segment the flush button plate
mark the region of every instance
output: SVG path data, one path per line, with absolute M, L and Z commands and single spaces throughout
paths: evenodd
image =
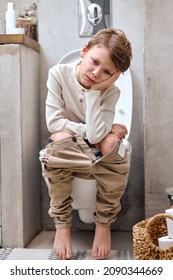
M 78 0 L 78 16 L 79 20 L 78 24 L 79 28 L 79 36 L 82 37 L 90 37 L 97 33 L 100 29 L 107 28 L 109 28 L 111 19 L 110 15 L 111 5 L 111 0 Z

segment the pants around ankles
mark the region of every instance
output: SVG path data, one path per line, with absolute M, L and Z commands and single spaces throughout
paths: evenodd
M 72 186 L 71 182 L 74 177 L 77 177 L 96 180 L 97 193 L 96 196 L 96 210 L 94 214 L 95 224 L 108 227 L 116 220 L 116 217 L 121 208 L 120 200 L 125 190 L 127 183 L 129 168 L 129 164 L 127 161 L 127 154 L 123 159 L 118 153 L 120 142 L 108 153 L 104 156 L 96 157 L 89 146 L 87 144 L 81 136 L 73 136 L 62 140 L 49 143 L 46 147 L 44 155 L 40 157 L 42 164 L 42 174 L 45 178 L 48 186 L 49 195 L 51 199 L 49 213 L 54 220 L 56 228 L 67 228 L 71 226 L 72 212 L 72 199 L 71 194 L 72 190 Z M 86 187 L 81 185 L 81 192 L 83 187 Z

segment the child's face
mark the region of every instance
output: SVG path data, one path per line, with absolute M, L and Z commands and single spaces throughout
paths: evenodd
M 76 74 L 78 81 L 82 86 L 86 88 L 90 88 L 93 84 L 101 82 L 110 78 L 117 70 L 115 66 L 110 57 L 109 50 L 109 49 L 103 46 L 100 46 L 96 45 L 88 49 L 86 45 L 81 51 L 81 56 L 83 59 L 79 65 L 78 65 L 76 70 Z

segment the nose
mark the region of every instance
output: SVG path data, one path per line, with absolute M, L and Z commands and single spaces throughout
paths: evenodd
M 99 77 L 101 74 L 101 69 L 98 67 L 96 68 L 92 71 L 92 75 L 93 74 L 95 78 L 99 78 Z

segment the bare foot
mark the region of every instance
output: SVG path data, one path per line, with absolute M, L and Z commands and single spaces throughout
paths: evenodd
M 55 254 L 58 258 L 64 260 L 73 258 L 72 257 L 72 249 L 70 233 L 70 228 L 66 228 L 68 229 L 57 229 L 56 231 L 54 245 L 54 252 Z
M 107 227 L 96 226 L 95 235 L 92 249 L 92 253 L 93 257 L 97 258 L 98 259 L 104 259 L 108 256 L 110 252 L 111 242 L 111 236 L 110 229 L 111 228 Z

